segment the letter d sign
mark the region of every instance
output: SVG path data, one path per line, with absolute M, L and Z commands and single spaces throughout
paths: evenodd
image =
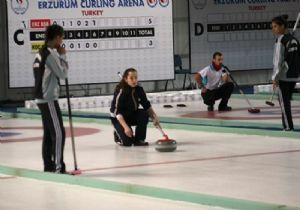
M 195 23 L 195 36 L 199 36 L 203 34 L 204 30 L 204 28 L 202 24 L 200 23 Z

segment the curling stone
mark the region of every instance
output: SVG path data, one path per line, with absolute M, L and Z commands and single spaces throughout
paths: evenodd
M 252 106 L 249 110 L 248 108 L 248 112 L 251 113 L 260 113 L 260 109 L 256 108 L 252 108 Z
M 266 101 L 265 103 L 268 105 L 273 107 L 274 106 L 276 105 L 271 101 Z
M 164 138 L 162 139 L 157 140 L 155 143 L 155 150 L 159 152 L 172 152 L 176 150 L 177 148 L 177 142 L 175 140 L 171 139 L 169 139 L 169 138 L 164 132 L 160 126 L 158 126 L 158 128 L 161 132 Z
M 173 106 L 169 104 L 166 104 L 162 106 L 165 108 L 173 108 Z
M 186 107 L 186 104 L 177 104 L 177 107 Z
M 159 139 L 161 140 L 157 140 L 155 144 L 155 150 L 159 152 L 172 152 L 176 150 L 177 148 L 177 142 L 175 140 L 169 139 Z

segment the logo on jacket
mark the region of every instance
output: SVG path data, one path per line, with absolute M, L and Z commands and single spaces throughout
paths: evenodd
M 29 6 L 29 4 L 28 0 L 11 0 L 11 7 L 13 11 L 17 14 L 25 14 L 25 13 L 27 10 Z
M 148 5 L 151 7 L 155 7 L 157 4 L 159 0 L 147 0 Z

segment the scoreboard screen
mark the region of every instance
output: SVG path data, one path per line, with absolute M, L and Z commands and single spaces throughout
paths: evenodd
M 206 66 L 211 62 L 213 53 L 219 51 L 223 53 L 224 58 L 224 62 L 231 70 L 243 70 L 272 69 L 273 48 L 276 37 L 272 34 L 271 27 L 271 21 L 273 17 L 284 14 L 289 14 L 289 24 L 291 28 L 295 22 L 297 16 L 300 11 L 300 0 L 208 0 L 189 0 L 190 21 L 191 61 L 191 67 L 193 72 L 197 72 Z M 299 32 L 295 34 L 299 37 Z
M 32 65 L 35 55 L 44 43 L 45 36 L 44 32 L 46 27 L 52 24 L 61 25 L 65 30 L 63 47 L 67 49 L 67 59 L 69 63 L 69 84 L 87 84 L 115 82 L 119 81 L 118 72 L 122 72 L 126 69 L 132 67 L 138 70 L 139 81 L 160 80 L 174 79 L 173 47 L 172 0 L 36 0 L 32 1 L 26 0 L 7 0 L 9 51 L 9 88 L 30 87 L 34 85 Z

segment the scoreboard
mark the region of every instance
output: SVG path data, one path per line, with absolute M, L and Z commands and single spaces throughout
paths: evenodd
M 34 83 L 33 79 L 32 66 L 35 55 L 44 43 L 45 33 L 45 28 L 52 24 L 61 25 L 65 30 L 63 47 L 67 49 L 67 59 L 69 63 L 69 84 L 86 84 L 116 82 L 120 80 L 116 72 L 122 72 L 126 69 L 132 67 L 137 69 L 141 81 L 174 79 L 173 46 L 172 1 L 168 0 L 32 0 L 7 0 L 9 51 L 9 88 L 24 87 L 32 87 Z
M 43 25 L 58 24 L 66 28 L 64 36 L 65 41 L 63 45 L 69 52 L 76 51 L 102 50 L 133 49 L 154 48 L 155 28 L 153 22 L 154 17 L 141 17 L 137 18 L 131 18 L 127 19 L 123 18 L 106 19 L 65 19 L 43 20 L 31 20 L 30 25 L 32 27 Z M 30 31 L 29 34 L 32 48 L 32 52 L 36 52 L 39 48 L 40 42 L 44 40 L 44 31 Z M 122 19 L 125 24 L 119 24 Z
M 271 21 L 273 17 L 284 14 L 289 14 L 289 25 L 291 29 L 300 10 L 300 0 L 237 0 L 233 1 L 227 0 L 189 0 L 190 21 L 191 61 L 191 67 L 193 72 L 197 72 L 206 66 L 211 62 L 213 53 L 216 51 L 222 52 L 224 56 L 224 62 L 231 70 L 241 70 L 272 69 L 273 49 L 276 37 L 272 34 L 271 27 Z M 295 33 L 298 38 L 300 33 Z

